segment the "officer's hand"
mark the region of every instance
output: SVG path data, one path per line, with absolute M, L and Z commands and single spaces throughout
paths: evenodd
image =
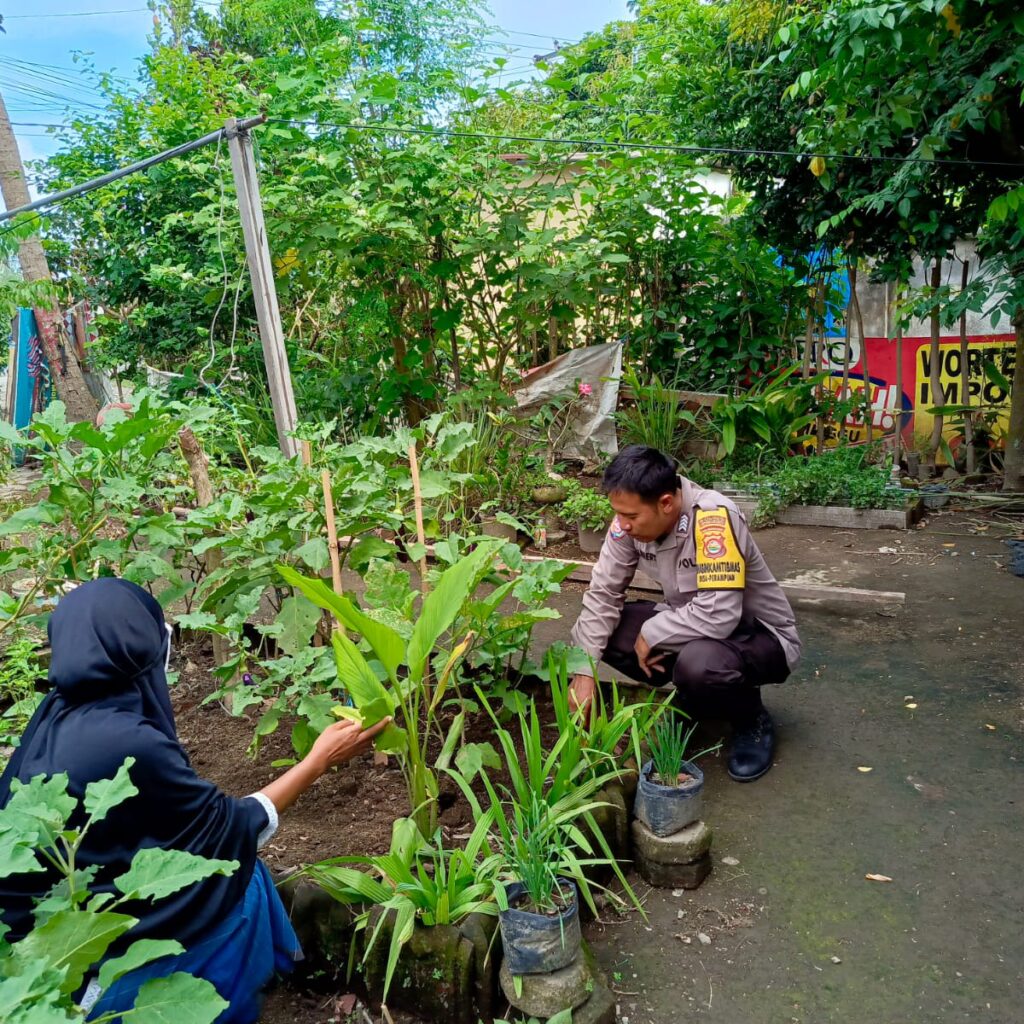
M 652 649 L 642 635 L 639 635 L 636 641 L 634 649 L 641 669 L 649 679 L 652 677 L 652 669 L 659 667 L 661 663 L 667 655 L 663 653 L 661 654 L 652 655 Z
M 584 721 L 589 721 L 590 711 L 592 706 L 596 688 L 595 679 L 591 676 L 583 674 L 575 674 L 569 689 L 569 705 L 571 710 L 582 710 Z
M 389 717 L 364 730 L 357 722 L 347 720 L 339 721 L 328 726 L 315 741 L 309 756 L 312 761 L 320 768 L 321 772 L 350 760 L 371 748 L 376 737 L 392 721 Z

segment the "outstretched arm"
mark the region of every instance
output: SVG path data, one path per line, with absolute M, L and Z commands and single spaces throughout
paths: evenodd
M 272 802 L 279 813 L 288 808 L 319 778 L 330 768 L 343 763 L 364 752 L 370 748 L 376 736 L 390 723 L 391 719 L 387 718 L 366 729 L 362 729 L 357 722 L 346 720 L 329 725 L 315 742 L 311 751 L 304 759 L 259 791 Z

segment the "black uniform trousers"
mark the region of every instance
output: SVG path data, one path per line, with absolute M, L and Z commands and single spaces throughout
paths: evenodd
M 784 651 L 778 639 L 756 619 L 742 620 L 733 633 L 725 639 L 697 639 L 689 641 L 652 668 L 652 675 L 649 679 L 640 668 L 634 647 L 644 623 L 657 613 L 654 601 L 626 602 L 617 627 L 609 639 L 603 658 L 607 664 L 633 679 L 653 686 L 674 685 L 680 707 L 695 718 L 725 719 L 735 726 L 744 726 L 753 721 L 762 709 L 760 685 L 782 683 L 790 674 Z

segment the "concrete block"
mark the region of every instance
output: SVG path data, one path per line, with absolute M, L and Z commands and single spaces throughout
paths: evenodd
M 712 871 L 712 863 L 710 853 L 706 853 L 701 857 L 691 863 L 681 864 L 663 864 L 648 860 L 638 855 L 635 862 L 636 870 L 647 883 L 655 887 L 693 889 L 697 889 Z
M 502 964 L 499 977 L 502 991 L 511 1005 L 532 1017 L 546 1019 L 565 1009 L 575 1010 L 589 1000 L 595 987 L 595 982 L 582 949 L 569 965 L 557 971 L 545 974 L 521 975 L 514 979 L 506 964 Z M 521 992 L 516 992 L 516 980 L 521 981 Z M 577 1019 L 574 1011 L 573 1020 Z
M 708 852 L 712 841 L 712 831 L 703 821 L 696 821 L 671 835 L 662 837 L 655 835 L 642 821 L 634 820 L 632 824 L 632 835 L 636 858 L 660 864 L 687 864 L 696 860 Z

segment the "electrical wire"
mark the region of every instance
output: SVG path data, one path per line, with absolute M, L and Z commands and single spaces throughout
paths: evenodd
M 935 158 L 856 154 L 825 153 L 783 150 L 688 145 L 626 141 L 620 142 L 598 139 L 551 137 L 461 131 L 452 129 L 430 128 L 349 122 L 334 123 L 275 118 L 268 118 L 267 122 L 319 128 L 333 128 L 395 134 L 472 139 L 478 140 L 529 143 L 548 145 L 571 145 L 582 149 L 588 148 L 704 154 L 751 156 L 774 156 L 804 159 L 819 157 L 826 160 L 901 163 L 915 163 L 979 167 L 1012 168 L 1024 176 L 1024 168 L 1017 162 L 966 160 L 951 158 Z

